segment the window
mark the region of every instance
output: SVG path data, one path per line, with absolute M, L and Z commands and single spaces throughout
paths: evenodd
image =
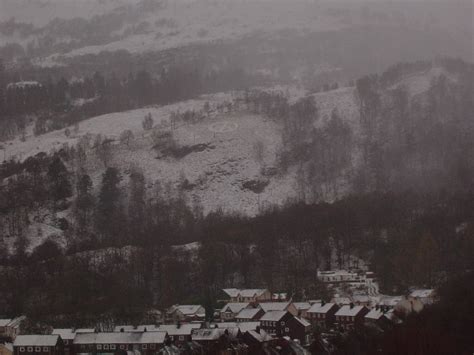
M 108 350 L 109 349 L 109 345 L 107 344 L 106 343 L 103 347 L 104 350 Z
M 101 344 L 97 344 L 97 349 L 100 350 L 102 349 L 102 345 Z
M 49 352 L 49 348 L 47 347 L 43 347 L 43 352 Z
M 145 349 L 143 350 L 147 349 L 147 344 L 142 344 L 142 349 Z
M 33 347 L 27 347 L 27 351 L 29 352 L 33 352 Z
M 37 346 L 35 348 L 35 352 L 41 352 L 41 347 Z
M 115 344 L 111 344 L 110 347 L 111 350 L 115 350 L 116 349 L 116 345 Z
M 156 344 L 150 344 L 150 349 L 155 350 L 156 348 Z
M 125 349 L 125 345 L 121 344 L 120 347 L 121 350 L 124 350 Z
M 182 341 L 184 340 L 184 336 L 179 336 L 179 340 Z
M 25 352 L 25 348 L 24 347 L 20 347 L 19 350 L 21 352 Z
M 285 324 L 285 322 L 283 321 L 280 323 L 283 327 Z
M 289 332 L 289 328 L 287 326 L 285 329 L 286 334 L 287 333 Z

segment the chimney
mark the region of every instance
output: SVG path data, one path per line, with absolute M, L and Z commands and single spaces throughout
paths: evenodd
M 124 328 L 122 328 L 124 327 L 120 328 L 120 332 L 124 333 L 122 332 L 124 332 Z
M 145 332 L 147 332 L 147 328 L 145 326 L 144 331 Z
M 261 330 L 260 326 L 257 326 L 256 328 L 256 332 L 260 334 L 260 330 Z
M 325 301 L 323 299 L 321 302 L 321 306 L 324 306 L 325 305 Z
M 350 303 L 350 309 L 354 308 L 354 303 Z

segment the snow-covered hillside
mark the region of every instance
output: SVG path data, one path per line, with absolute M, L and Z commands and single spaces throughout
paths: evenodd
M 220 113 L 215 109 L 217 105 L 231 100 L 231 94 L 216 94 L 176 104 L 160 107 L 150 107 L 129 111 L 103 115 L 81 122 L 77 131 L 71 127 L 72 134 L 67 137 L 64 130 L 51 132 L 36 137 L 30 132 L 24 141 L 18 139 L 4 143 L 6 157 L 23 160 L 40 152 L 52 152 L 62 148 L 66 145 L 73 146 L 85 135 L 101 135 L 114 140 L 112 152 L 108 164 L 126 171 L 132 166 L 140 167 L 144 172 L 150 187 L 156 182 L 163 184 L 171 183 L 176 189 L 187 178 L 185 191 L 190 203 L 197 201 L 202 204 L 206 213 L 220 208 L 229 212 L 238 212 L 253 215 L 261 208 L 268 205 L 279 204 L 296 197 L 295 172 L 291 170 L 283 175 L 278 171 L 277 156 L 281 146 L 281 129 L 276 122 L 269 118 L 244 112 Z M 168 155 L 161 155 L 153 148 L 154 144 L 151 131 L 144 131 L 142 125 L 143 118 L 150 112 L 154 120 L 155 130 L 165 132 L 170 131 L 170 117 L 173 112 L 198 111 L 204 107 L 205 102 L 209 102 L 213 111 L 210 116 L 196 123 L 178 122 L 171 131 L 174 141 L 185 153 L 178 158 Z M 345 118 L 352 118 L 357 113 L 352 87 L 315 95 L 316 101 L 321 108 L 322 119 L 314 125 L 322 124 L 333 108 L 338 107 Z M 105 166 L 91 154 L 87 167 L 97 185 Z M 126 130 L 132 130 L 134 138 L 128 146 L 119 142 L 119 135 Z M 254 186 L 263 187 L 256 192 Z

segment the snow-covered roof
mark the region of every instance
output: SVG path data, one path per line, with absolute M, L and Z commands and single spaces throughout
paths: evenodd
M 264 289 L 243 289 L 241 290 L 240 291 L 240 296 L 243 297 L 256 297 L 260 296 L 266 292 L 268 290 Z
M 365 316 L 365 318 L 370 319 L 377 320 L 384 316 L 384 312 L 380 309 L 372 308 Z
M 264 314 L 260 319 L 260 321 L 278 321 L 284 317 L 287 313 L 287 311 L 282 311 L 277 310 L 273 311 L 269 311 Z
M 97 333 L 85 333 L 77 334 L 74 340 L 74 344 L 159 344 L 163 343 L 166 337 L 167 331 L 152 331 L 150 332 L 145 332 L 141 333 L 135 332 L 119 332 Z
M 305 310 L 310 309 L 311 305 L 309 302 L 294 302 L 293 304 L 297 310 Z
M 58 335 L 64 340 L 73 340 L 75 337 L 75 331 L 72 329 L 53 329 L 52 334 L 53 335 Z
M 305 327 L 310 327 L 311 325 L 308 321 L 303 318 L 297 317 L 294 318 Z
M 234 288 L 231 288 L 227 289 L 223 289 L 223 293 L 224 292 L 230 297 L 237 297 L 239 295 L 239 291 L 241 290 Z
M 154 325 L 140 325 L 136 326 L 130 325 L 119 325 L 114 327 L 114 332 L 135 332 L 154 331 L 158 328 Z
M 259 303 L 259 307 L 263 309 L 265 312 L 272 311 L 281 311 L 285 310 L 289 307 L 290 303 L 288 302 L 261 302 L 263 303 Z
M 223 289 L 223 293 L 224 291 L 229 297 L 233 297 L 234 298 L 239 296 L 244 297 L 258 297 L 265 293 L 268 290 L 264 289 L 245 289 L 230 288 L 226 289 Z
M 242 310 L 248 307 L 249 305 L 249 303 L 228 303 L 222 308 L 221 312 L 224 312 L 229 311 L 235 314 L 239 313 Z
M 335 315 L 338 316 L 355 316 L 365 308 L 364 306 L 356 306 L 344 305 L 337 311 Z
M 239 328 L 242 333 L 244 333 L 250 330 L 255 330 L 259 325 L 260 327 L 260 323 L 261 322 L 258 321 L 254 322 L 228 322 L 216 323 L 217 328 L 225 328 L 227 329 L 236 327 Z
M 178 310 L 184 315 L 196 315 L 200 316 L 200 315 L 204 316 L 204 313 L 201 312 L 203 311 L 203 307 L 200 305 L 176 305 L 172 307 L 172 312 Z M 198 313 L 199 312 L 200 312 L 202 313 Z
M 259 308 L 245 308 L 247 309 L 242 309 L 236 316 L 237 319 L 253 319 L 260 310 Z
M 146 331 L 141 334 L 140 343 L 145 344 L 160 344 L 164 343 L 167 333 L 168 332 L 158 331 Z
M 80 328 L 75 330 L 76 334 L 91 333 L 95 333 L 95 329 L 93 328 Z
M 4 327 L 8 325 L 11 321 L 11 319 L 0 319 L 0 327 Z
M 50 347 L 54 346 L 58 343 L 59 337 L 58 335 L 20 335 L 15 338 L 14 345 L 15 347 L 20 346 L 46 346 Z
M 434 289 L 415 289 L 417 290 L 413 290 L 410 294 L 411 297 L 423 298 L 432 297 L 434 292 Z
M 260 342 L 265 342 L 273 340 L 273 337 L 267 333 L 262 329 L 260 329 L 258 333 L 256 330 L 251 330 L 247 331 L 247 335 L 248 334 L 254 338 L 256 340 Z
M 198 324 L 186 323 L 188 324 L 183 324 L 178 327 L 179 326 L 175 324 L 169 325 L 160 325 L 157 329 L 160 331 L 166 331 L 170 336 L 183 335 L 191 335 L 192 331 L 195 329 L 200 329 L 202 325 Z
M 307 312 L 310 313 L 318 313 L 325 314 L 336 304 L 332 303 L 324 303 L 326 304 L 318 303 L 314 303 Z

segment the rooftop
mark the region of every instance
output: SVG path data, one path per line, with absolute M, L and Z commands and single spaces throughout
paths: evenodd
M 258 333 L 256 330 L 250 330 L 246 333 L 248 334 L 258 341 L 261 342 L 265 342 L 273 340 L 273 337 L 267 333 L 262 329 L 260 329 Z
M 250 330 L 256 330 L 260 325 L 260 321 L 255 321 L 257 322 L 228 322 L 216 323 L 217 328 L 232 328 L 236 327 L 243 333 L 244 333 Z
M 344 305 L 337 311 L 335 315 L 338 316 L 355 316 L 365 308 L 364 306 L 356 306 Z
M 289 302 L 262 302 L 264 303 L 260 303 L 259 306 L 261 308 L 266 312 L 271 311 L 282 311 L 287 309 L 290 304 Z
M 237 314 L 236 318 L 239 319 L 253 319 L 260 310 L 259 308 L 245 308 L 247 309 L 243 309 Z
M 72 329 L 53 329 L 52 334 L 53 335 L 58 335 L 64 340 L 73 340 L 75 337 L 75 331 Z
M 154 344 L 159 344 L 164 343 L 166 336 L 166 331 L 152 331 L 150 332 L 145 332 L 141 333 L 137 332 L 119 332 L 97 333 L 85 333 L 77 334 L 74 340 L 74 344 Z
M 11 322 L 11 319 L 0 319 L 0 327 L 5 327 L 7 324 Z
M 311 313 L 319 313 L 324 314 L 328 312 L 335 304 L 336 303 L 326 303 L 324 304 L 320 303 L 316 303 L 311 306 L 311 308 L 306 312 Z
M 222 308 L 221 312 L 224 312 L 229 311 L 233 313 L 238 313 L 249 306 L 249 303 L 228 303 Z
M 293 304 L 297 310 L 306 310 L 310 308 L 311 306 L 312 305 L 308 302 L 294 302 Z
M 20 335 L 16 337 L 14 342 L 14 346 L 46 346 L 51 347 L 56 345 L 59 339 L 59 335 Z
M 287 313 L 287 311 L 267 311 L 260 319 L 260 321 L 278 321 L 284 317 Z

